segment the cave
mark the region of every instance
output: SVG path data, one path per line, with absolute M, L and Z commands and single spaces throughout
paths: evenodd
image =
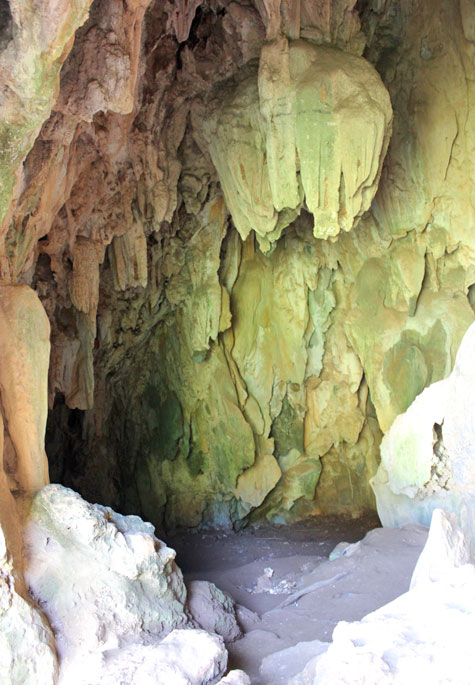
M 40 641 L 45 667 L 25 666 L 31 680 L 21 680 L 14 658 L 0 678 L 8 682 L 81 684 L 73 678 L 73 653 L 60 652 L 64 619 L 52 612 L 51 577 L 65 596 L 69 594 L 53 563 L 69 533 L 59 534 L 58 515 L 77 546 L 68 563 L 72 568 L 82 548 L 112 550 L 112 526 L 136 556 L 144 548 L 163 579 L 142 598 L 158 592 L 163 621 L 146 623 L 155 610 L 151 604 L 142 630 L 170 641 L 169 654 L 187 652 L 179 632 L 204 602 L 215 602 L 233 616 L 230 599 L 198 583 L 211 582 L 237 596 L 249 642 L 230 648 L 232 670 L 227 676 L 222 650 L 205 674 L 178 677 L 168 661 L 162 683 L 247 683 L 246 665 L 254 683 L 291 683 L 288 665 L 322 655 L 322 664 L 295 683 L 408 682 L 392 662 L 362 661 L 352 677 L 335 669 L 316 641 L 331 642 L 331 629 L 302 632 L 299 651 L 288 652 L 280 677 L 275 653 L 295 648 L 294 642 L 273 642 L 271 612 L 290 625 L 297 618 L 281 612 L 306 601 L 298 583 L 319 592 L 335 581 L 344 606 L 338 618 L 358 622 L 366 613 L 351 609 L 358 581 L 345 585 L 350 568 L 374 580 L 375 567 L 389 589 L 366 605 L 367 613 L 424 585 L 423 574 L 441 583 L 443 549 L 455 549 L 455 567 L 468 567 L 475 541 L 475 434 L 471 399 L 475 271 L 474 193 L 475 107 L 475 8 L 471 0 L 267 0 L 37 0 L 0 0 L 0 454 L 0 522 L 5 540 L 1 577 L 31 624 L 57 635 Z M 82 610 L 85 645 L 88 631 L 101 636 L 87 658 L 91 673 L 100 671 L 94 650 L 109 654 L 97 682 L 146 683 L 147 641 L 132 659 L 126 639 Z M 232 572 L 239 561 L 257 576 L 246 591 L 260 621 L 258 629 Z M 178 554 L 189 588 L 189 599 L 164 544 L 154 538 L 149 524 Z M 254 640 L 266 642 L 260 666 L 240 657 Z M 300 560 L 298 579 L 286 564 L 283 544 Z M 207 560 L 224 556 L 229 560 L 211 573 Z M 135 658 L 145 665 L 141 676 L 129 669 Z M 116 553 L 124 568 L 131 562 L 122 548 Z M 267 554 L 260 567 L 250 548 Z M 401 578 L 385 575 L 401 562 Z M 463 683 L 455 668 L 447 682 Z M 317 578 L 312 564 L 326 557 Z

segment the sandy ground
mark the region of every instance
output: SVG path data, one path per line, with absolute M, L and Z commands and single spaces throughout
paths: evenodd
M 355 520 L 327 517 L 288 526 L 249 528 L 237 533 L 207 532 L 166 536 L 166 543 L 177 550 L 177 562 L 187 580 L 210 580 L 231 596 L 237 605 L 238 620 L 244 633 L 242 638 L 228 645 L 230 668 L 239 668 L 248 673 L 254 685 L 286 685 L 291 677 L 301 671 L 309 659 L 325 649 L 337 622 L 358 620 L 408 590 L 412 573 L 427 536 L 427 529 L 420 526 L 411 526 L 401 529 L 381 529 L 376 517 Z M 332 561 L 329 556 L 339 542 L 353 543 L 364 538 L 362 542 L 350 547 L 340 546 Z

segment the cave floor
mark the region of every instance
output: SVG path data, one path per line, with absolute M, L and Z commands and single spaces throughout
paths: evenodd
M 331 640 L 334 627 L 339 620 L 354 621 L 392 600 L 409 589 L 410 578 L 427 536 L 427 529 L 420 526 L 410 526 L 400 529 L 382 529 L 375 515 L 358 519 L 327 517 L 286 526 L 264 526 L 245 529 L 237 533 L 213 531 L 177 534 L 166 537 L 167 544 L 177 549 L 177 562 L 184 574 L 185 580 L 209 580 L 231 596 L 237 605 L 237 617 L 243 631 L 243 638 L 227 645 L 230 667 L 243 669 L 250 677 L 253 685 L 286 685 L 293 676 L 301 671 L 308 660 L 324 650 Z M 371 531 L 359 545 L 348 548 L 343 555 L 331 561 L 327 558 L 337 544 L 343 541 L 350 543 L 363 539 L 367 531 Z

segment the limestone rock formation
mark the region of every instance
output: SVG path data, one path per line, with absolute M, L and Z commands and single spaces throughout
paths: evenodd
M 405 1 L 353 0 L 210 0 L 206 3 L 147 0 L 24 3 L 0 0 L 0 115 L 1 177 L 0 285 L 29 286 L 39 295 L 51 325 L 47 449 L 52 479 L 79 490 L 85 497 L 169 527 L 196 525 L 240 526 L 252 518 L 283 522 L 325 512 L 361 512 L 376 506 L 369 481 L 378 467 L 380 438 L 426 386 L 449 376 L 463 335 L 474 319 L 474 190 L 467 180 L 474 176 L 474 76 L 473 10 L 466 0 Z M 6 431 L 3 450 L 5 463 L 12 465 L 12 437 Z M 44 474 L 43 454 L 35 446 L 35 475 Z M 6 499 L 11 485 L 3 478 Z
M 244 240 L 253 229 L 263 250 L 280 237 L 284 228 L 295 220 L 304 204 L 314 217 L 314 235 L 318 238 L 328 238 L 351 229 L 356 221 L 369 207 L 377 188 L 383 160 L 388 146 L 392 113 L 388 94 L 374 69 L 362 58 L 327 47 L 317 47 L 304 41 L 289 42 L 284 37 L 262 47 L 258 77 L 253 72 L 239 85 L 220 85 L 206 133 L 211 153 L 235 227 Z
M 218 682 L 227 668 L 227 654 L 223 639 L 232 640 L 240 635 L 232 601 L 211 583 L 194 581 L 188 599 L 181 573 L 174 563 L 175 552 L 154 536 L 154 527 L 135 516 L 123 516 L 105 507 L 88 504 L 77 493 L 58 485 L 48 485 L 34 497 L 24 534 L 27 555 L 25 575 L 30 593 L 51 623 L 59 661 L 59 683 L 66 685 L 115 685 L 121 681 L 132 685 L 161 684 L 206 685 Z M 8 658 L 1 661 L 6 673 L 21 674 L 22 679 L 11 681 L 51 685 L 56 677 L 56 660 L 51 631 L 40 615 L 15 593 L 9 569 L 5 567 L 0 595 L 9 593 L 12 606 L 4 606 L 0 618 L 7 631 L 0 642 Z M 229 682 L 247 682 L 243 672 L 234 672 Z M 22 630 L 29 641 L 19 649 L 15 642 Z M 26 656 L 23 652 L 23 646 L 30 650 Z M 197 622 L 207 629 L 197 629 Z
M 21 164 L 32 146 L 42 124 L 48 117 L 57 95 L 60 69 L 71 48 L 75 32 L 86 20 L 91 0 L 75 0 L 75 2 L 37 1 L 26 3 L 16 0 L 2 1 L 0 39 L 0 67 L 2 74 L 2 97 L 0 103 L 0 142 L 2 151 L 0 163 L 0 240 L 3 247 L 5 238 L 4 221 L 11 213 L 13 196 L 20 191 L 23 172 Z M 2 270 L 7 266 L 2 258 L 0 272 L 3 278 L 9 278 L 10 274 Z
M 184 608 L 184 587 L 170 555 L 146 525 L 44 486 L 49 482 L 43 432 L 49 408 L 46 443 L 51 479 L 79 490 L 84 497 L 168 527 L 206 525 L 237 528 L 250 520 L 290 521 L 321 513 L 359 513 L 376 505 L 369 481 L 377 470 L 383 433 L 382 465 L 373 484 L 383 522 L 427 521 L 436 506 L 458 513 L 463 527 L 474 537 L 475 524 L 470 354 L 473 328 L 455 354 L 474 319 L 475 297 L 475 137 L 475 13 L 469 0 L 206 0 L 73 0 L 0 0 L 0 458 L 0 519 L 14 566 L 1 593 L 37 627 L 42 623 L 12 591 L 23 594 L 21 526 L 32 495 L 35 522 L 28 525 L 30 551 L 43 561 L 27 578 L 58 632 L 61 623 L 60 656 L 87 658 L 100 679 L 145 679 L 163 658 L 161 644 L 144 644 L 142 622 L 161 639 L 168 631 L 171 646 L 182 645 L 181 627 L 192 626 Z M 191 653 L 206 653 L 198 678 L 212 682 L 224 673 L 225 653 L 220 639 L 189 629 Z M 68 589 L 51 564 L 74 541 L 74 559 L 92 559 L 87 574 Z M 89 603 L 79 646 L 68 606 L 79 587 Z M 46 500 L 64 496 L 72 510 L 59 506 L 60 523 L 42 507 Z M 91 569 L 96 570 L 105 605 L 89 595 Z M 145 595 L 150 586 L 165 602 L 159 617 Z M 137 639 L 127 657 L 113 651 L 131 636 Z M 140 597 L 148 609 L 145 618 L 126 605 Z M 386 672 L 379 659 L 364 652 L 362 661 Z M 112 607 L 123 612 L 114 628 L 106 621 Z M 114 581 L 124 590 L 120 600 L 107 593 Z M 443 578 L 420 589 L 430 599 Z M 472 572 L 463 567 L 454 570 L 462 585 Z M 454 580 L 447 592 L 458 602 L 460 587 Z M 104 550 L 111 554 L 106 571 L 98 560 Z M 63 595 L 58 600 L 50 578 L 56 578 Z M 55 670 L 48 645 L 48 668 Z
M 66 684 L 86 661 L 94 674 L 105 659 L 106 667 L 110 656 L 112 663 L 114 652 L 132 643 L 147 645 L 164 637 L 174 629 L 191 625 L 184 608 L 186 592 L 181 573 L 174 564 L 174 552 L 153 536 L 153 527 L 137 517 L 124 517 L 106 508 L 86 503 L 78 494 L 59 485 L 48 485 L 34 497 L 24 535 L 27 552 L 25 576 L 31 594 L 41 607 L 53 627 L 61 666 L 61 678 Z
M 50 324 L 36 293 L 26 286 L 0 286 L 0 378 L 1 398 L 6 434 L 9 439 L 9 456 L 6 460 L 6 470 L 10 483 L 10 488 L 16 492 L 35 492 L 48 482 L 48 468 L 44 445 L 44 437 L 47 414 L 47 383 L 50 347 Z
M 416 521 L 428 525 L 434 509 L 441 508 L 459 514 L 462 526 L 474 544 L 475 536 L 475 474 L 473 464 L 475 449 L 475 424 L 473 406 L 473 385 L 475 380 L 472 361 L 475 344 L 475 325 L 472 324 L 465 335 L 458 352 L 453 372 L 448 378 L 430 386 L 417 397 L 406 412 L 397 418 L 383 440 L 381 447 L 381 464 L 372 482 L 376 495 L 379 515 L 383 524 L 390 526 L 402 525 L 409 521 Z
M 119 683 L 126 683 L 132 685 L 185 685 L 214 685 L 226 668 L 227 656 L 222 639 L 200 630 L 185 630 L 175 629 L 158 644 L 132 644 L 120 650 L 116 650 L 107 655 L 106 661 L 97 671 L 91 670 L 78 677 L 71 674 L 64 680 L 65 684 L 84 685 L 91 683 L 91 674 L 97 684 L 112 685 Z
M 250 685 L 251 682 L 248 676 L 241 670 L 232 670 L 223 678 L 219 681 L 218 685 Z
M 50 347 L 50 324 L 37 294 L 27 286 L 5 286 L 0 286 L 0 454 L 2 458 L 0 472 L 0 519 L 7 543 L 7 548 L 14 561 L 17 588 L 23 591 L 23 580 L 21 575 L 22 563 L 21 520 L 22 498 L 26 498 L 48 483 L 48 466 L 44 444 L 44 438 L 47 416 L 47 390 Z
M 332 642 L 328 650 L 309 664 L 303 673 L 292 681 L 293 685 L 329 685 L 336 682 L 349 685 L 364 682 L 401 685 L 412 681 L 416 675 L 423 682 L 467 685 L 472 681 L 475 662 L 470 645 L 470 636 L 475 624 L 475 565 L 461 562 L 459 532 L 456 527 L 440 526 L 444 516 L 443 512 L 434 513 L 427 545 L 421 556 L 421 565 L 416 568 L 411 590 L 355 623 L 340 622 L 334 630 Z M 438 558 L 433 556 L 434 548 L 443 546 L 456 552 L 452 560 L 447 556 L 443 574 L 437 568 Z M 426 564 L 429 558 L 434 565 Z
M 427 541 L 415 567 L 411 580 L 411 589 L 423 583 L 436 582 L 444 579 L 455 569 L 471 562 L 470 544 L 464 532 L 458 524 L 457 517 L 454 513 L 447 512 L 441 509 L 435 509 L 433 512 Z
M 198 625 L 209 633 L 215 633 L 219 635 L 227 642 L 235 640 L 241 636 L 241 631 L 237 622 L 233 599 L 212 583 L 206 581 L 194 580 L 187 583 L 187 608 Z
M 56 681 L 58 668 L 53 635 L 51 630 L 41 613 L 19 595 L 15 589 L 15 582 L 3 532 L 0 527 L 0 682 L 5 683 L 23 683 L 27 685 L 51 685 Z

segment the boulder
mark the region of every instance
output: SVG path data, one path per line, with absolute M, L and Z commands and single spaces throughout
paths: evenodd
M 114 650 L 105 654 L 100 676 L 95 682 L 105 685 L 116 685 L 121 682 L 130 685 L 210 685 L 216 683 L 220 676 L 226 670 L 227 654 L 222 639 L 201 630 L 190 630 L 176 629 L 159 643 L 143 644 L 136 643 L 119 650 Z M 76 681 L 78 685 L 85 685 L 91 683 L 90 674 L 86 674 L 86 678 Z M 73 681 L 64 679 L 64 683 L 70 685 Z
M 0 527 L 0 682 L 5 683 L 29 685 L 52 685 L 56 682 L 57 672 L 57 660 L 55 650 L 53 633 L 42 615 L 16 592 L 11 563 L 8 558 L 3 532 Z
M 155 537 L 153 526 L 134 516 L 121 516 L 108 508 L 87 503 L 75 492 L 59 485 L 49 485 L 42 489 L 33 500 L 29 520 L 25 529 L 27 564 L 25 575 L 30 592 L 40 605 L 52 625 L 61 662 L 63 682 L 65 669 L 72 672 L 88 659 L 99 667 L 103 655 L 136 643 L 144 645 L 159 641 L 174 629 L 193 625 L 185 610 L 186 591 L 181 574 L 174 561 L 175 552 Z
M 240 670 L 233 670 L 228 673 L 224 678 L 219 681 L 218 685 L 250 685 L 251 683 L 248 675 L 244 671 Z
M 231 642 L 237 639 L 242 635 L 236 619 L 236 615 L 233 601 L 230 596 L 223 592 L 211 582 L 194 580 L 187 583 L 188 597 L 187 607 L 196 622 L 206 631 L 220 635 L 227 642 Z

